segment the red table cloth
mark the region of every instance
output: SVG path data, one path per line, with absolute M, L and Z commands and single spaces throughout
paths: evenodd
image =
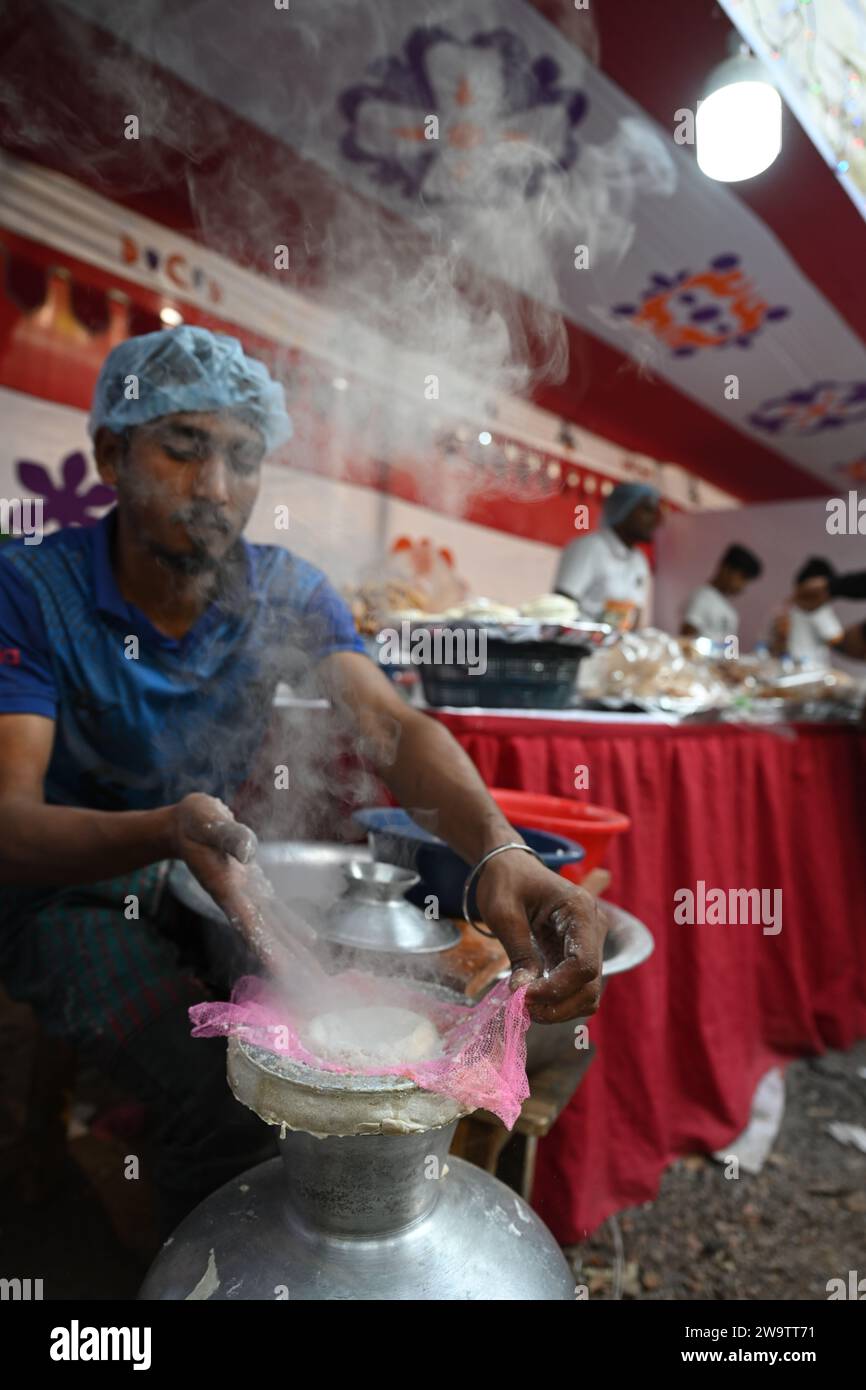
M 435 712 L 473 759 L 488 785 L 570 796 L 617 808 L 632 817 L 632 831 L 614 840 L 605 859 L 614 876 L 607 897 L 645 921 L 656 939 L 653 957 L 633 972 L 611 979 L 590 1029 L 597 1053 L 579 1091 L 539 1150 L 534 1204 L 562 1244 L 580 1241 L 612 1212 L 654 1198 L 664 1169 L 679 1153 L 723 1147 L 746 1126 L 755 1085 L 770 1065 L 796 1056 L 847 1047 L 866 1034 L 866 892 L 864 814 L 866 735 L 851 727 L 804 725 L 773 729 L 736 726 L 638 726 Z M 674 918 L 676 890 L 695 887 L 700 879 L 709 888 L 781 889 L 782 932 L 765 935 L 761 925 L 678 925 Z M 574 792 L 574 768 L 588 767 L 589 791 Z

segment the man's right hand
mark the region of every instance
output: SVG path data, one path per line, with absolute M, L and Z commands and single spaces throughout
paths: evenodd
M 174 856 L 184 860 L 199 882 L 225 914 L 232 926 L 239 930 L 256 955 L 273 971 L 284 970 L 299 959 L 299 952 L 315 944 L 315 933 L 293 914 L 287 923 L 269 882 L 254 860 L 257 846 L 256 836 L 248 827 L 237 821 L 229 808 L 219 799 L 194 792 L 172 807 Z
M 184 861 L 201 885 L 225 913 L 232 925 L 236 926 L 248 937 L 258 924 L 260 915 L 249 897 L 247 868 L 253 861 L 257 846 L 256 836 L 248 827 L 237 821 L 229 808 L 220 799 L 194 792 L 172 807 L 172 839 L 174 856 Z

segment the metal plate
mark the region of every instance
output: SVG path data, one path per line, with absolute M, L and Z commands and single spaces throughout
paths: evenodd
M 325 906 L 337 899 L 344 887 L 343 866 L 354 860 L 370 862 L 372 858 L 367 846 L 304 842 L 277 842 L 260 844 L 257 859 L 278 893 L 287 894 L 287 900 L 301 899 Z M 633 969 L 647 959 L 654 949 L 653 937 L 646 926 L 625 910 L 602 900 L 601 904 L 610 921 L 603 962 L 603 977 L 607 977 Z M 174 861 L 168 876 L 168 887 L 186 907 L 215 923 L 225 927 L 227 919 L 182 861 Z
M 351 845 L 291 841 L 285 842 L 259 843 L 257 860 L 278 894 L 288 901 L 300 899 L 327 907 L 339 897 L 345 885 L 343 867 L 353 861 L 372 862 L 372 855 L 365 844 Z M 185 906 L 214 923 L 226 925 L 226 917 L 201 886 L 183 861 L 174 861 L 168 876 L 168 887 Z
M 600 905 L 610 920 L 610 925 L 605 943 L 602 975 L 606 978 L 632 969 L 643 963 L 654 951 L 654 939 L 648 928 L 634 916 L 618 906 L 600 900 Z

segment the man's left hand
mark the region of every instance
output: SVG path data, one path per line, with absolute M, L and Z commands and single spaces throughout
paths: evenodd
M 482 868 L 475 895 L 482 922 L 499 937 L 512 963 L 512 989 L 529 983 L 526 999 L 531 1017 L 536 1021 L 552 1023 L 593 1014 L 598 1007 L 607 919 L 594 898 L 582 888 L 567 881 L 524 852 L 516 850 L 497 855 Z

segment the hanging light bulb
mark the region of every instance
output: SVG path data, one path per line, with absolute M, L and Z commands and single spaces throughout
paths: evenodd
M 780 96 L 766 68 L 742 45 L 739 54 L 728 59 L 712 71 L 706 85 L 707 96 L 698 105 L 695 124 L 697 164 L 704 174 L 718 181 L 735 182 L 754 177 L 772 165 L 781 150 L 782 132 L 782 105 Z

